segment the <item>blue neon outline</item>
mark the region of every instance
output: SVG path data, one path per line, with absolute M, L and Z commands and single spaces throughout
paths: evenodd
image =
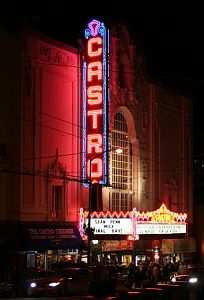
M 86 103 L 87 99 L 86 98 L 86 73 L 87 65 L 85 61 L 83 64 L 83 178 L 86 179 L 87 175 L 86 155 L 86 131 L 87 131 L 86 116 L 87 108 Z M 84 183 L 84 185 L 88 187 L 89 185 L 88 183 Z
M 107 154 L 108 156 L 107 149 L 107 107 L 107 94 L 106 96 L 107 90 L 107 82 L 106 78 L 107 70 L 107 62 L 106 57 L 107 53 L 106 36 L 106 32 L 104 24 L 103 25 L 103 34 L 103 95 L 104 93 L 103 102 L 103 115 L 104 113 L 103 120 L 103 134 L 104 150 L 103 159 L 104 165 L 103 182 L 100 183 L 105 184 L 106 184 L 107 180 Z
M 105 76 L 108 76 L 108 82 L 109 80 L 109 65 L 107 61 L 107 58 L 109 54 L 109 34 L 108 37 L 108 45 L 107 47 L 106 33 L 106 29 L 104 24 L 99 21 L 100 25 L 98 30 L 98 34 L 102 35 L 103 41 L 103 152 L 103 176 L 102 180 L 99 181 L 99 184 L 106 184 L 107 182 L 107 178 L 108 174 L 107 169 L 107 163 L 109 163 L 109 161 L 107 161 L 108 149 L 107 140 L 109 145 L 109 137 L 107 138 L 108 131 L 107 124 L 107 118 L 108 114 L 107 107 L 107 101 L 110 101 L 109 91 L 109 87 L 107 85 L 107 77 Z M 87 101 L 86 92 L 86 68 L 87 70 L 86 62 L 84 62 L 83 67 L 83 123 L 83 139 L 84 137 L 83 144 L 83 178 L 87 178 L 86 152 L 86 134 L 87 130 L 86 117 L 87 108 L 86 110 L 86 99 Z M 88 27 L 85 31 L 85 38 L 87 39 L 91 36 L 91 31 Z M 83 184 L 88 187 L 90 185 L 87 183 Z M 93 21 L 94 19 L 93 20 L 89 22 L 89 23 Z M 107 96 L 108 94 L 108 98 L 107 100 Z

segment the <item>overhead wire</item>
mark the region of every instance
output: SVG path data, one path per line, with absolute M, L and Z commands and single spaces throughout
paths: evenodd
M 72 133 L 49 126 L 45 124 L 38 123 L 35 121 L 26 119 L 4 111 L 0 111 L 0 113 L 5 114 L 13 118 L 19 119 L 24 121 L 27 122 L 31 123 L 40 127 L 44 127 L 67 135 L 73 136 L 82 140 L 84 140 L 84 138 L 80 135 L 76 135 Z M 158 154 L 154 151 L 150 150 L 138 145 L 133 145 L 132 143 L 132 147 L 135 148 L 142 150 L 146 150 L 149 153 Z M 62 121 L 69 124 L 83 128 L 83 126 L 77 125 L 70 122 L 69 122 L 64 121 L 66 120 L 60 119 L 54 116 L 49 115 L 47 116 L 53 117 Z M 22 160 L 30 160 L 47 158 L 51 158 L 52 156 L 51 157 L 47 156 L 41 156 L 43 157 L 34 158 L 36 157 L 30 158 L 26 158 Z M 154 162 L 154 160 L 146 157 L 144 156 L 134 154 L 134 156 L 138 156 L 140 159 L 144 158 L 150 161 Z M 59 154 L 59 156 L 67 156 L 72 155 L 71 153 L 69 154 Z M 171 161 L 178 161 L 184 159 L 182 158 L 176 158 Z M 33 109 L 26 107 L 24 108 L 28 109 L 27 108 L 32 110 L 33 112 Z M 168 161 L 165 161 L 161 163 L 168 163 Z M 21 106 L 23 105 L 20 105 L 16 104 L 16 105 Z M 12 104 L 13 104 L 13 102 L 9 102 Z M 1 98 L 0 101 L 3 101 Z M 40 111 L 39 113 L 41 113 Z M 47 115 L 46 113 L 45 115 Z M 171 162 L 170 160 L 169 162 Z
M 73 123 L 60 118 L 43 112 L 42 111 L 34 110 L 31 108 L 24 105 L 20 105 L 21 107 L 25 109 L 34 111 L 35 112 L 63 122 L 67 124 L 68 124 L 79 127 L 79 128 L 83 129 L 83 126 L 76 124 Z M 28 120 L 24 118 L 21 118 L 21 120 L 35 124 L 41 127 L 50 128 L 48 129 L 54 130 L 61 133 L 77 137 L 78 138 L 83 140 L 83 138 L 82 136 L 74 135 L 73 132 L 71 133 L 66 132 L 66 131 L 54 128 L 50 126 L 44 124 L 38 123 L 35 121 Z M 23 160 L 30 160 L 47 158 L 56 157 L 54 156 L 41 156 L 43 157 L 33 158 L 26 158 Z M 40 64 L 52 66 L 55 64 L 51 63 L 46 63 L 37 61 L 33 62 L 36 64 Z M 73 68 L 77 68 L 81 70 L 81 66 L 66 66 L 57 64 L 55 65 L 64 67 Z M 66 156 L 73 155 L 75 154 L 61 154 L 58 156 Z M 126 71 L 122 73 L 134 74 L 134 72 L 130 72 Z M 150 160 L 154 162 L 154 160 L 146 157 L 144 157 L 145 159 Z M 111 72 L 115 72 L 119 73 L 119 71 L 117 70 L 111 70 Z M 155 153 L 155 152 L 148 149 L 148 153 L 149 152 Z M 11 102 L 9 102 L 15 105 L 19 105 L 19 104 Z M 144 148 L 140 146 L 136 146 L 139 147 L 137 148 L 144 149 Z M 135 155 L 141 158 L 142 159 L 141 155 Z M 183 158 L 179 158 L 176 160 L 180 160 Z M 15 116 L 14 116 L 10 114 L 13 117 L 17 117 Z M 2 99 L 0 100 L 1 102 L 2 100 Z M 8 103 L 8 101 L 5 102 Z M 166 163 L 168 162 L 163 162 Z

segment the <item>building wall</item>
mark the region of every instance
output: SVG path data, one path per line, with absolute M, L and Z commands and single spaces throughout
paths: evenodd
M 135 38 L 129 34 L 126 24 L 117 24 L 110 30 L 110 128 L 110 132 L 113 125 L 114 115 L 117 111 L 122 111 L 126 118 L 128 123 L 134 154 L 134 172 L 133 176 L 134 180 L 134 204 L 138 210 L 153 210 L 158 208 L 163 202 L 171 211 L 189 212 L 189 221 L 192 222 L 192 175 L 191 171 L 192 159 L 192 108 L 191 99 L 180 94 L 176 91 L 160 84 L 150 80 L 146 73 L 146 60 Z M 108 204 L 108 193 L 104 190 L 105 203 Z
M 1 128 L 5 128 L 0 134 L 0 144 L 7 143 L 9 150 L 8 164 L 3 166 L 5 172 L 1 174 L 1 182 L 4 197 L 1 203 L 1 219 L 18 219 L 22 221 L 51 221 L 50 194 L 52 184 L 62 185 L 65 200 L 62 207 L 62 217 L 60 221 L 77 221 L 80 204 L 78 194 L 78 182 L 80 178 L 80 124 L 80 86 L 80 59 L 77 49 L 72 48 L 29 32 L 18 34 L 9 34 L 2 31 L 1 38 L 4 47 L 1 48 L 1 69 L 3 70 L 1 95 L 3 106 L 5 112 L 4 117 L 1 121 Z
M 170 210 L 175 211 L 189 211 L 189 221 L 192 222 L 192 176 L 191 172 L 192 156 L 192 126 L 191 122 L 192 114 L 191 104 L 189 100 L 175 92 L 166 90 L 160 87 L 157 91 L 156 108 L 157 106 L 157 116 L 155 122 L 157 126 L 155 133 L 158 143 L 155 143 L 155 157 L 158 161 L 158 165 L 157 168 L 161 171 L 154 174 L 159 174 L 158 181 L 158 198 L 166 203 Z
M 64 206 L 64 220 L 77 220 L 76 209 L 77 187 L 75 183 L 65 178 L 67 177 L 79 179 L 78 169 L 80 147 L 79 104 L 79 58 L 76 49 L 65 49 L 57 45 L 53 45 L 48 42 L 36 38 L 29 41 L 29 49 L 37 49 L 33 54 L 36 62 L 33 68 L 33 75 L 36 79 L 32 78 L 37 83 L 36 90 L 39 95 L 32 94 L 37 113 L 34 117 L 35 123 L 41 126 L 35 126 L 30 129 L 34 134 L 30 136 L 34 137 L 32 150 L 29 149 L 32 143 L 27 144 L 26 139 L 29 135 L 25 132 L 23 141 L 24 151 L 35 153 L 35 157 L 43 157 L 43 159 L 35 159 L 32 163 L 35 170 L 41 170 L 45 173 L 48 172 L 56 177 L 54 180 L 61 181 L 64 185 L 64 191 L 66 194 Z M 49 220 L 49 188 L 52 183 L 47 184 L 45 178 L 34 178 L 33 186 L 34 184 L 33 199 L 24 201 L 27 212 L 31 209 L 34 204 L 45 220 Z M 30 189 L 25 192 L 24 199 L 27 199 Z M 27 186 L 26 177 L 22 185 Z M 27 55 L 32 56 L 32 52 Z M 62 181 L 65 180 L 65 185 Z M 25 95 L 25 102 L 27 100 Z
M 18 166 L 20 159 L 19 149 L 18 146 L 20 139 L 20 117 L 21 106 L 19 102 L 21 90 L 20 83 L 21 73 L 20 68 L 21 64 L 19 55 L 20 53 L 20 42 L 18 35 L 14 36 L 4 31 L 0 31 L 2 45 L 0 51 L 1 58 L 0 63 L 1 70 L 0 75 L 1 88 L 0 101 L 1 99 L 0 106 L 0 138 L 1 152 L 0 169 L 1 167 L 0 180 L 1 199 L 0 208 L 0 220 L 8 220 L 14 214 L 18 215 L 19 199 L 19 178 L 21 177 L 15 175 L 13 171 L 15 165 L 15 173 L 19 172 Z
M 88 210 L 88 189 L 82 185 L 82 134 L 83 130 L 82 117 L 82 100 L 80 87 L 81 81 L 80 55 L 78 50 L 34 33 L 28 32 L 16 34 L 0 32 L 2 44 L 0 51 L 1 83 L 1 98 L 0 139 L 1 149 L 5 148 L 4 157 L 1 161 L 0 184 L 1 195 L 0 210 L 0 221 L 18 220 L 26 222 L 31 221 L 54 222 L 78 222 L 80 206 Z M 129 136 L 133 145 L 133 205 L 139 210 L 154 210 L 160 207 L 161 203 L 165 203 L 170 210 L 189 213 L 189 222 L 192 222 L 192 175 L 191 171 L 192 155 L 191 115 L 192 116 L 191 100 L 168 88 L 149 80 L 145 70 L 146 66 L 146 59 L 135 39 L 130 34 L 124 24 L 117 24 L 110 29 L 110 131 L 111 133 L 115 113 L 122 112 L 127 120 Z M 53 185 L 61 185 L 63 194 L 63 201 L 60 209 L 62 214 L 56 219 L 52 216 L 51 199 Z M 110 188 L 103 187 L 103 206 L 105 210 L 109 209 L 109 196 Z
M 5 160 L 1 163 L 5 172 L 1 173 L 2 191 L 5 200 L 1 204 L 1 218 L 19 219 L 23 221 L 30 220 L 50 220 L 50 193 L 53 180 L 62 185 L 66 200 L 63 205 L 63 211 L 62 219 L 67 220 L 77 220 L 80 205 L 87 208 L 88 191 L 79 182 L 82 175 L 80 168 L 82 133 L 80 87 L 80 55 L 76 49 L 28 32 L 23 34 L 12 34 L 1 32 L 3 44 L 1 48 L 1 70 L 1 81 L 2 85 L 1 94 L 1 105 L 3 117 L 1 121 L 1 144 L 6 144 L 9 160 Z M 164 202 L 170 210 L 192 212 L 192 177 L 190 173 L 191 165 L 192 145 L 191 126 L 191 103 L 189 99 L 168 88 L 152 82 L 148 78 L 145 71 L 146 60 L 144 55 L 124 24 L 117 24 L 110 29 L 110 132 L 113 125 L 114 114 L 118 111 L 122 111 L 128 120 L 129 132 L 133 146 L 134 174 L 134 205 L 140 210 L 152 210 L 158 208 Z M 104 207 L 108 207 L 108 191 L 104 188 Z M 190 222 L 193 214 L 189 214 Z

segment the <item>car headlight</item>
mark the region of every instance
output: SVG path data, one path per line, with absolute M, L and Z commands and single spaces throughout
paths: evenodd
M 53 282 L 49 283 L 50 288 L 51 287 L 55 287 L 61 284 L 59 283 L 61 282 Z
M 38 285 L 34 282 L 31 282 L 30 285 L 31 288 L 34 288 Z
M 176 278 L 173 277 L 171 280 L 172 282 L 176 282 Z
M 198 279 L 195 277 L 193 277 L 189 279 L 189 283 L 197 283 Z

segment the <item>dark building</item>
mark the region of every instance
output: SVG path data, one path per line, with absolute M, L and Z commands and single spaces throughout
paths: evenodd
M 204 155 L 200 153 L 200 154 L 194 157 L 193 168 L 193 180 L 194 210 L 194 217 L 193 236 L 195 237 L 197 244 L 197 259 L 203 266 L 204 262 L 204 241 L 203 219 L 204 207 L 203 203 L 204 195 Z

